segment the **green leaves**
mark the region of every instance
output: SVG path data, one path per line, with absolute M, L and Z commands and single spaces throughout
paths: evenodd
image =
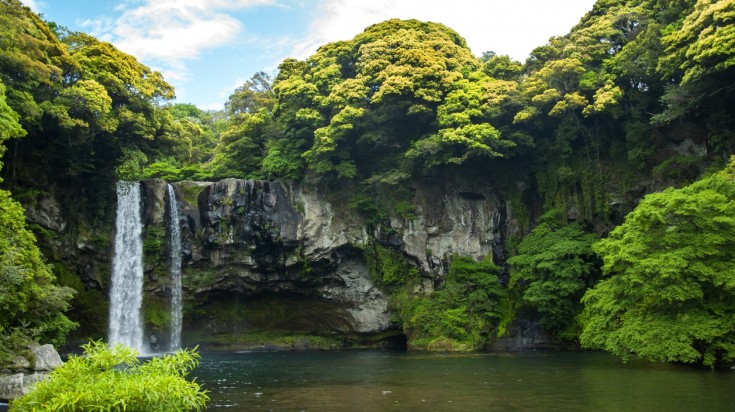
M 591 247 L 597 240 L 594 234 L 587 232 L 577 223 L 566 223 L 562 221 L 562 214 L 557 210 L 552 210 L 543 216 L 540 224 L 524 237 L 518 248 L 519 254 L 507 260 L 511 267 L 511 288 L 521 291 L 521 297 L 526 304 L 536 309 L 541 316 L 540 323 L 548 331 L 559 337 L 567 339 L 575 339 L 577 332 L 576 317 L 581 310 L 580 299 L 596 270 L 596 260 Z
M 277 96 L 275 119 L 285 125 L 286 136 L 282 138 L 303 147 L 303 158 L 316 179 L 328 177 L 370 180 L 401 166 L 400 174 L 410 176 L 412 162 L 427 167 L 449 163 L 461 163 L 472 157 L 495 157 L 504 155 L 516 143 L 502 135 L 492 122 L 504 112 L 504 106 L 516 92 L 517 83 L 513 80 L 497 80 L 482 72 L 482 62 L 472 54 L 457 33 L 440 24 L 394 19 L 370 27 L 351 40 L 327 44 L 305 62 L 286 60 L 273 88 Z M 510 78 L 520 73 L 520 64 L 505 57 L 492 60 L 486 67 L 486 71 Z
M 505 293 L 498 281 L 497 274 L 500 270 L 487 258 L 479 263 L 470 257 L 454 255 L 450 263 L 449 272 L 442 287 L 428 296 L 413 296 L 407 291 L 402 292 L 395 298 L 403 323 L 404 330 L 409 339 L 409 348 L 422 350 L 457 351 L 468 351 L 480 349 L 487 343 L 502 317 L 500 302 Z
M 200 357 L 195 350 L 182 350 L 143 362 L 136 357 L 139 353 L 121 344 L 109 349 L 103 341 L 92 341 L 84 346 L 84 356 L 70 355 L 69 360 L 61 367 L 53 371 L 49 380 L 36 384 L 31 392 L 11 403 L 14 411 L 71 411 L 86 410 L 113 411 L 200 411 L 206 408 L 209 397 L 197 383 L 185 380 L 187 376 L 199 363 Z
M 593 248 L 604 258 L 603 272 L 609 276 L 583 297 L 585 308 L 581 318 L 585 326 L 579 341 L 585 346 L 604 349 L 623 356 L 633 353 L 651 359 L 703 364 L 712 366 L 717 362 L 735 359 L 733 348 L 735 341 L 735 251 L 735 183 L 731 174 L 735 164 L 731 163 L 725 170 L 685 187 L 648 195 L 627 218 L 625 222 Z
M 735 0 L 698 0 L 692 13 L 684 19 L 682 27 L 667 34 L 662 40 L 667 54 L 660 60 L 660 67 L 667 75 L 673 75 L 682 70 L 684 75 L 681 83 L 685 84 L 712 73 L 723 71 L 735 65 Z
M 26 134 L 25 130 L 21 126 L 19 122 L 20 119 L 18 114 L 10 107 L 7 104 L 5 93 L 5 85 L 0 81 L 0 145 L 0 154 L 4 153 L 4 141 L 10 138 L 19 138 Z
M 3 286 L 0 290 L 0 317 L 3 321 L 0 334 L 7 336 L 21 334 L 24 340 L 40 340 L 57 344 L 63 343 L 66 336 L 76 325 L 60 313 L 69 308 L 69 301 L 75 293 L 71 288 L 57 286 L 56 280 L 49 267 L 44 263 L 43 258 L 37 246 L 35 237 L 26 226 L 24 211 L 20 204 L 11 198 L 9 192 L 0 189 L 0 282 Z M 0 341 L 0 347 L 5 340 L 4 336 Z M 0 353 L 4 352 L 4 348 L 0 348 Z M 1 364 L 5 359 L 0 359 Z

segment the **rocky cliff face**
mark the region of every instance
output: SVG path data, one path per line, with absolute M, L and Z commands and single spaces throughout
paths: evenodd
M 515 231 L 516 224 L 510 204 L 500 199 L 496 188 L 490 185 L 445 177 L 415 182 L 412 187 L 412 215 L 406 218 L 395 217 L 377 227 L 370 225 L 340 197 L 312 186 L 294 183 L 228 179 L 218 182 L 181 182 L 173 184 L 178 203 L 184 255 L 185 329 L 183 335 L 186 343 L 237 341 L 253 330 L 273 330 L 368 339 L 400 334 L 389 306 L 388 297 L 372 278 L 364 251 L 373 241 L 396 250 L 422 270 L 424 292 L 430 291 L 446 272 L 448 261 L 453 254 L 466 255 L 481 259 L 490 254 L 502 262 L 504 236 Z M 114 227 L 71 224 L 68 210 L 50 194 L 28 208 L 28 219 L 50 234 L 44 238 L 46 252 L 52 260 L 63 262 L 63 270 L 76 273 L 82 280 L 79 305 L 85 309 L 76 318 L 96 316 L 96 336 L 104 337 L 107 310 L 104 294 L 108 282 Z M 147 328 L 159 339 L 165 339 L 169 316 L 167 183 L 159 179 L 143 181 L 144 193 L 146 292 L 144 307 Z M 101 301 L 98 308 L 89 302 Z
M 315 187 L 291 183 L 227 179 L 216 183 L 182 182 L 173 184 L 180 210 L 184 255 L 184 286 L 188 304 L 185 316 L 193 339 L 220 334 L 244 333 L 254 329 L 272 329 L 341 334 L 379 335 L 397 327 L 391 320 L 388 298 L 372 281 L 363 250 L 372 240 L 396 248 L 421 268 L 427 289 L 445 272 L 448 259 L 454 254 L 467 255 L 480 259 L 491 253 L 500 254 L 503 233 L 513 223 L 508 221 L 506 207 L 491 187 L 478 184 L 467 184 L 445 179 L 441 182 L 429 180 L 415 185 L 414 198 L 415 212 L 411 219 L 392 218 L 390 224 L 369 231 L 363 219 L 346 205 L 332 200 Z M 145 219 L 149 227 L 159 226 L 164 230 L 167 217 L 165 181 L 157 180 L 145 181 Z M 154 283 L 148 287 L 154 295 L 166 296 L 165 282 Z

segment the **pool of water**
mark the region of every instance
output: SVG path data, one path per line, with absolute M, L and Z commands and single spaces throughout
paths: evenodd
M 567 411 L 735 411 L 735 372 L 715 372 L 680 366 L 635 361 L 625 364 L 608 354 L 583 352 L 556 352 L 444 354 L 368 351 L 308 352 L 202 352 L 202 362 L 192 375 L 211 393 L 210 411 L 522 411 L 556 410 Z

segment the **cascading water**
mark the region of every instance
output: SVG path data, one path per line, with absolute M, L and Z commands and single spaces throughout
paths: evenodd
M 175 193 L 173 187 L 169 184 L 167 189 L 169 200 L 170 249 L 171 293 L 171 325 L 170 348 L 172 351 L 180 348 L 181 342 L 181 333 L 183 313 L 182 304 L 181 254 L 181 237 L 179 223 L 179 217 L 177 203 Z
M 110 296 L 109 345 L 124 344 L 143 353 L 143 332 L 141 312 L 143 293 L 143 251 L 141 207 L 141 192 L 139 182 L 117 182 L 117 206 L 116 229 Z

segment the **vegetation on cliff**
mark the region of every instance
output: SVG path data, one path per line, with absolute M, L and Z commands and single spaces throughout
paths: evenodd
M 0 190 L 0 285 L 0 320 L 0 366 L 4 365 L 11 355 L 22 351 L 28 343 L 39 340 L 59 344 L 63 342 L 68 332 L 75 327 L 75 323 L 69 320 L 62 312 L 68 309 L 74 291 L 70 288 L 58 286 L 49 266 L 45 263 L 37 246 L 34 234 L 27 228 L 23 207 L 5 190 Z M 0 80 L 0 154 L 5 150 L 5 139 L 22 137 L 24 132 L 19 123 L 19 116 L 6 102 L 4 85 Z
M 581 318 L 584 327 L 580 339 L 585 347 L 604 349 L 624 357 L 634 354 L 654 360 L 702 363 L 709 366 L 735 359 L 735 159 L 724 170 L 679 189 L 672 188 L 646 196 L 635 210 L 626 217 L 626 221 L 593 247 L 603 259 L 602 271 L 606 276 L 583 296 L 582 302 L 585 308 Z
M 716 174 L 735 152 L 735 86 L 735 0 L 600 0 L 566 36 L 553 37 L 521 63 L 489 51 L 479 58 L 471 53 L 461 35 L 441 24 L 397 19 L 373 25 L 352 39 L 324 45 L 307 60 L 285 59 L 274 80 L 260 72 L 232 93 L 223 112 L 206 112 L 187 104 L 167 104 L 174 92 L 159 74 L 104 41 L 45 22 L 16 0 L 0 0 L 0 130 L 3 139 L 14 138 L 4 158 L 5 186 L 31 204 L 39 193 L 55 188 L 63 202 L 81 206 L 76 224 L 110 229 L 112 181 L 145 177 L 210 180 L 232 177 L 300 180 L 351 195 L 347 202 L 375 234 L 394 234 L 391 218 L 413 221 L 412 183 L 431 175 L 475 175 L 497 186 L 499 197 L 515 215 L 517 238 L 504 246 L 514 257 L 474 263 L 461 256 L 447 257 L 436 273 L 422 273 L 388 241 L 364 251 L 375 281 L 392 294 L 405 331 L 417 347 L 482 348 L 521 309 L 534 314 L 551 335 L 626 356 L 631 353 L 654 359 L 711 364 L 733 360 L 732 290 L 733 280 L 728 210 L 733 199 L 731 166 Z M 4 194 L 3 229 L 23 239 L 4 246 L 4 262 L 22 255 L 32 263 L 31 283 L 48 286 L 52 314 L 64 309 L 68 290 L 54 286 L 23 223 L 19 206 Z M 436 291 L 427 296 L 413 293 L 421 280 L 433 281 Z M 2 263 L 6 278 L 18 263 Z M 505 175 L 493 173 L 500 165 L 512 169 Z M 61 334 L 70 324 L 61 322 L 55 330 Z M 33 322 L 44 318 L 30 310 Z M 671 186 L 681 187 L 646 196 Z
M 499 269 L 488 259 L 479 263 L 470 257 L 454 256 L 451 261 L 448 273 L 441 288 L 427 296 L 416 296 L 409 290 L 403 290 L 395 299 L 410 349 L 445 351 L 459 351 L 480 350 L 492 339 L 503 316 L 500 302 L 505 293 L 498 280 Z

